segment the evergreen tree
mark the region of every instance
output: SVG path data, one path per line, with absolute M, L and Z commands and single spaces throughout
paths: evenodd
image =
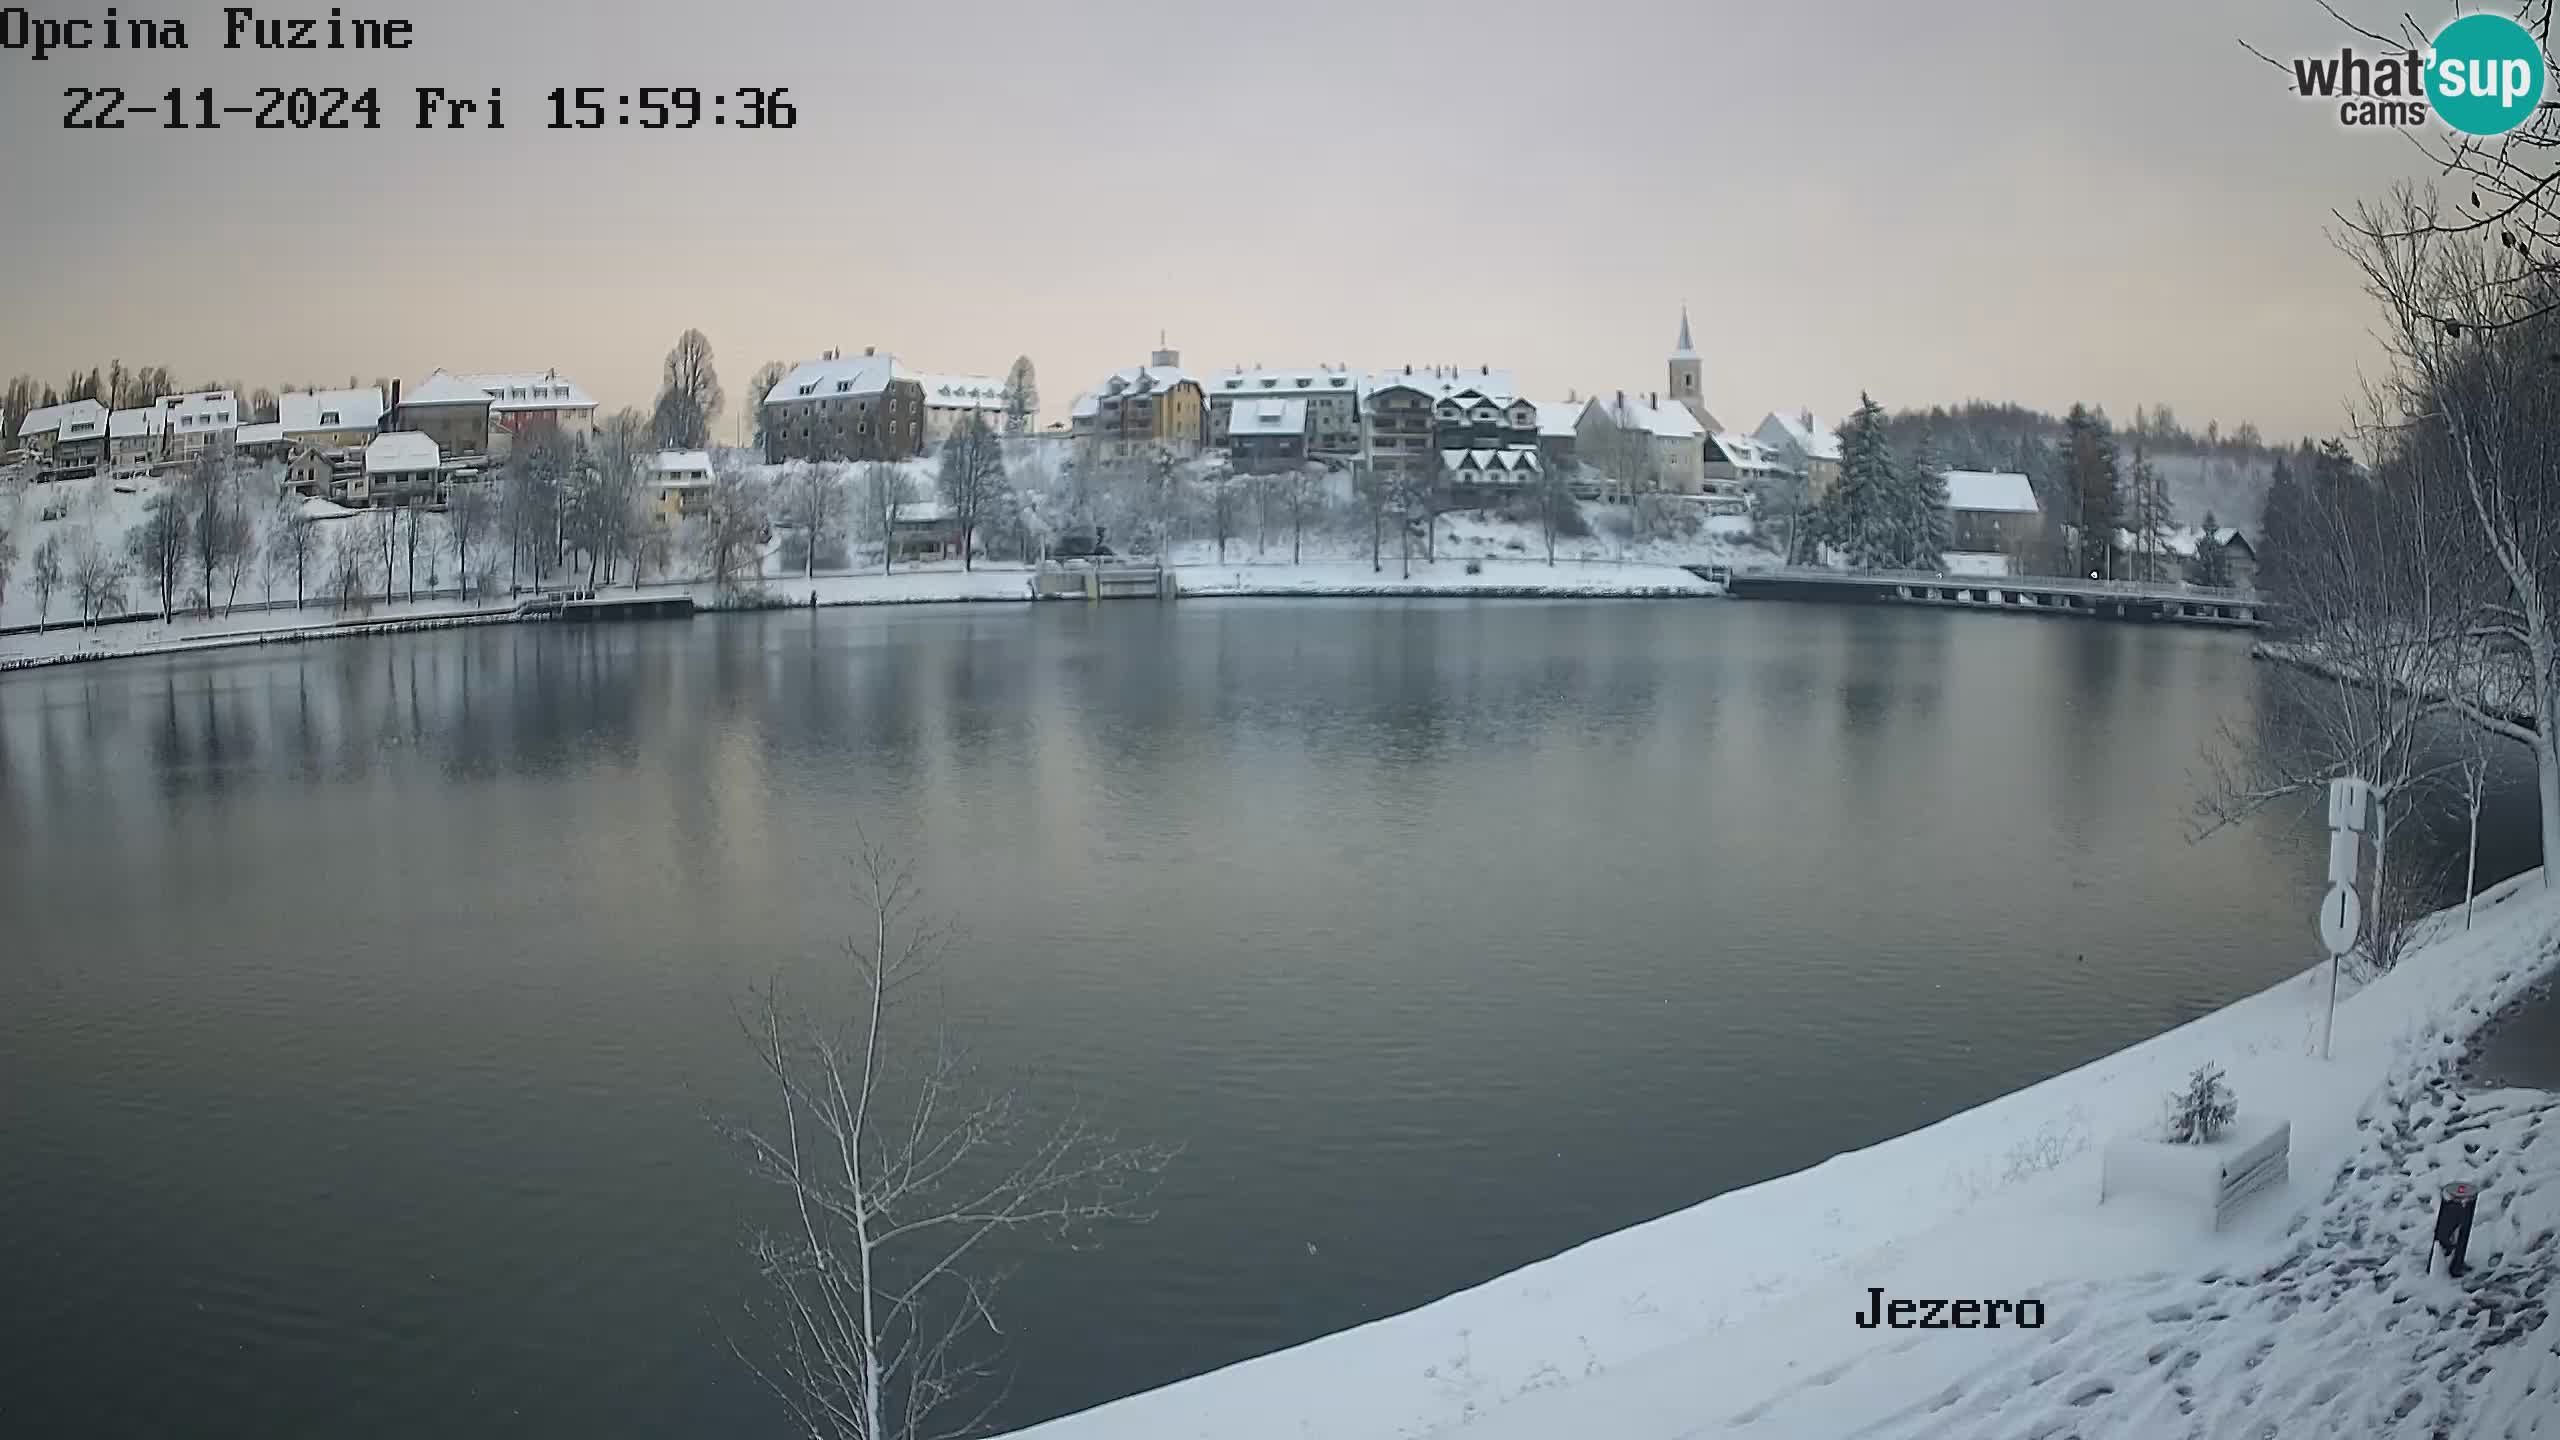
M 2111 575 L 2113 568 L 2113 538 L 2120 519 L 2118 457 L 2113 431 L 2102 411 L 2075 404 L 2066 418 L 2064 432 L 2058 443 L 2057 463 L 2070 523 L 2077 531 L 2079 574 Z
M 2289 566 L 2307 539 L 2306 492 L 2298 470 L 2286 454 L 2279 452 L 2275 458 L 2272 478 L 2263 504 L 2256 541 L 2259 558 L 2258 586 L 2269 593 L 2281 593 L 2286 587 Z
M 2187 570 L 2187 583 L 2210 587 L 2227 587 L 2232 583 L 2228 555 L 2218 537 L 2217 521 L 2211 512 L 2207 512 Z
M 1923 432 L 1915 460 L 1897 468 L 1895 492 L 1902 568 L 1936 571 L 1944 567 L 1944 555 L 1954 542 L 1945 469 L 1933 430 Z
M 1843 553 L 1846 564 L 1854 568 L 1893 568 L 1903 564 L 1905 519 L 1896 491 L 1894 455 L 1884 433 L 1884 414 L 1873 399 L 1862 394 L 1860 407 L 1839 429 L 1841 456 L 1839 477 L 1809 518 L 1809 534 L 1820 544 Z

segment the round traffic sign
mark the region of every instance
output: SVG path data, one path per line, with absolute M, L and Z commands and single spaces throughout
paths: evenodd
M 2318 922 L 2321 939 L 2330 953 L 2341 954 L 2353 949 L 2361 931 L 2361 904 L 2354 889 L 2341 885 L 2330 888 L 2320 905 Z

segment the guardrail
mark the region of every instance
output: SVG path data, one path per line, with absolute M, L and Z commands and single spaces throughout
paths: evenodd
M 2066 590 L 2163 598 L 2183 598 L 2237 604 L 2260 604 L 2264 600 L 2254 589 L 2200 586 L 2183 582 L 2100 579 L 2066 576 L 2002 575 L 1968 575 L 1918 570 L 1867 570 L 1799 565 L 1741 572 L 1746 577 L 1773 579 L 1885 584 L 1889 583 L 2027 590 Z

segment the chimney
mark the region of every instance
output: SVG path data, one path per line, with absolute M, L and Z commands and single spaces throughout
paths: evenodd
M 387 415 L 396 415 L 401 403 L 402 381 L 396 377 L 391 381 L 390 401 Z
M 866 345 L 863 352 L 865 357 L 873 357 L 875 354 L 875 347 L 871 345 Z
M 1480 375 L 1489 376 L 1489 365 L 1480 365 Z

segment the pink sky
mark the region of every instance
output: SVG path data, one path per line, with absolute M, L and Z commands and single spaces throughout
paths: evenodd
M 1161 328 L 1190 365 L 1444 362 L 1512 368 L 1534 394 L 1658 388 L 1682 301 L 1692 306 L 1711 405 L 1730 424 L 1806 404 L 1834 414 L 1866 388 L 1891 407 L 1992 396 L 2044 407 L 2172 402 L 2186 421 L 2254 419 L 2272 435 L 2335 431 L 2373 353 L 2370 309 L 2324 235 L 2333 211 L 2422 168 L 2405 138 L 2346 129 L 2239 48 L 2334 54 L 2343 32 L 2309 0 L 2109 8 L 1996 4 L 1346 4 L 1201 8 L 1086 0 L 1071 4 L 488 4 L 340 8 L 415 21 L 417 48 L 401 54 L 224 52 L 217 6 L 164 1 L 191 29 L 185 53 L 0 54 L 12 140 L 0 227 L 0 368 L 53 377 L 115 358 L 259 384 L 558 365 L 610 405 L 647 405 L 666 346 L 688 325 L 711 336 L 730 392 L 729 434 L 757 364 L 872 343 L 923 369 L 999 372 L 1019 353 L 1038 364 L 1049 419 L 1111 367 L 1142 361 Z M 386 130 L 351 134 L 62 130 L 63 86 L 103 84 L 150 104 L 171 84 L 245 100 L 259 84 L 381 86 Z M 552 86 L 788 86 L 801 120 L 788 133 L 543 130 Z M 506 131 L 411 131 L 413 86 L 504 89 Z

